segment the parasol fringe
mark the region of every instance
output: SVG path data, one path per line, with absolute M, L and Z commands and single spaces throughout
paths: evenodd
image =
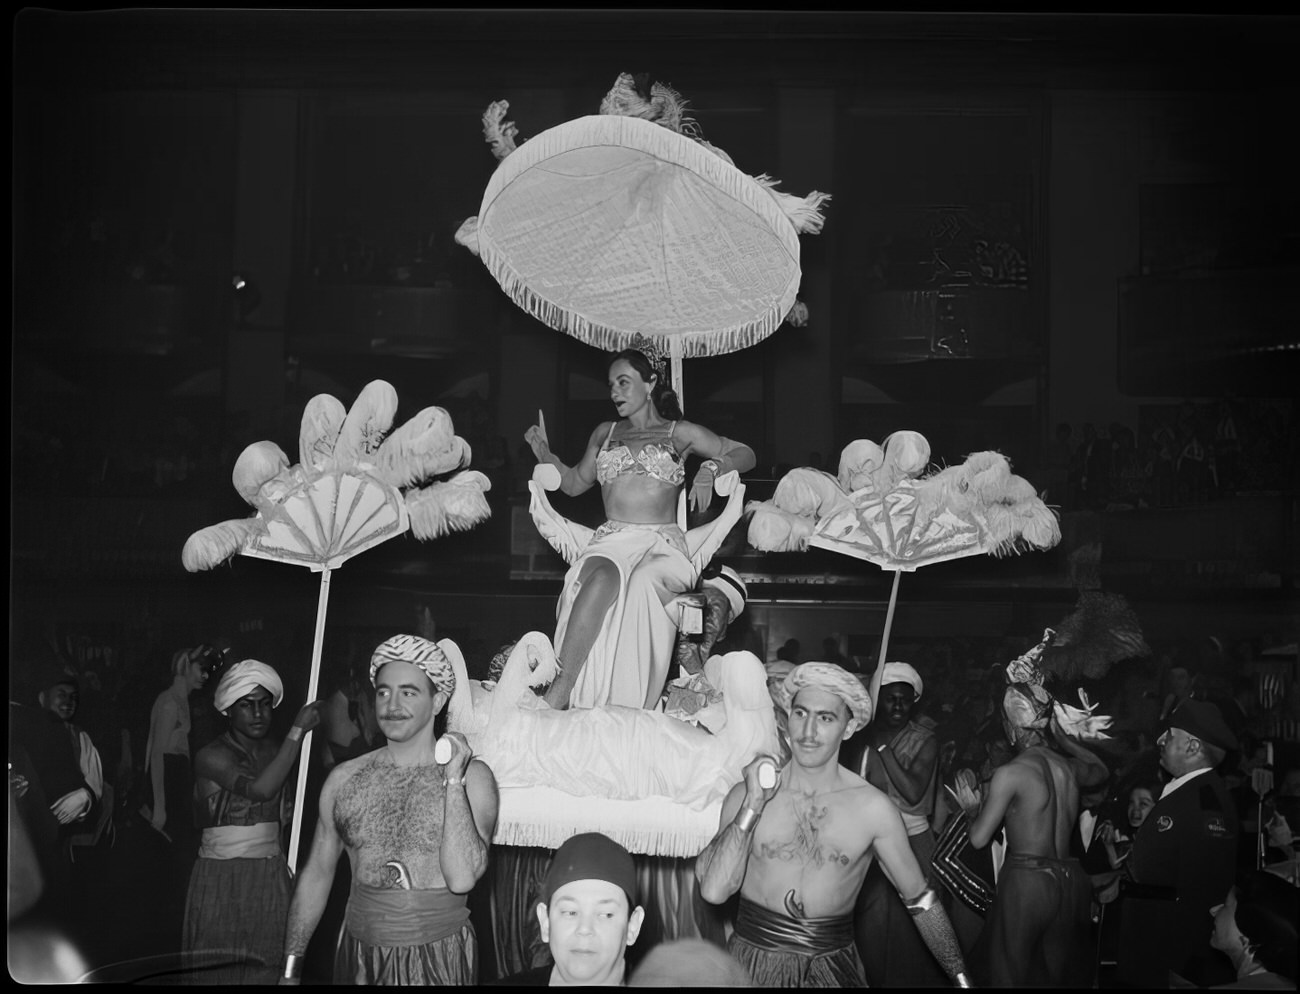
M 675 858 L 692 858 L 699 853 L 701 842 L 696 832 L 667 829 L 635 828 L 605 823 L 601 825 L 600 831 L 633 853 L 644 853 Z M 566 824 L 550 821 L 526 821 L 508 819 L 500 822 L 493 838 L 494 845 L 501 845 L 555 849 L 577 832 L 590 830 L 590 826 L 580 822 Z M 664 804 L 676 803 L 665 797 Z M 575 798 L 575 806 L 580 802 L 581 798 Z
M 655 334 L 651 331 L 620 331 L 574 314 L 537 294 L 518 275 L 496 252 L 480 242 L 483 260 L 500 286 L 514 304 L 550 328 L 572 336 L 587 344 L 608 352 L 615 352 L 630 346 L 636 334 L 645 334 L 652 339 L 663 340 L 672 339 L 679 343 L 681 358 L 721 355 L 750 347 L 770 336 L 782 323 L 796 301 L 797 285 L 792 285 L 780 301 L 760 318 L 731 328 L 673 334 Z
M 515 139 L 519 131 L 513 121 L 502 121 L 509 108 L 509 101 L 499 100 L 491 103 L 482 116 L 484 138 L 489 144 L 494 157 L 499 161 L 504 159 L 518 148 Z
M 191 534 L 184 544 L 182 552 L 182 564 L 188 572 L 212 569 L 237 553 L 250 542 L 266 532 L 266 523 L 259 515 L 244 519 L 235 519 L 206 527 Z
M 754 181 L 772 197 L 800 234 L 817 234 L 821 232 L 825 219 L 820 207 L 831 199 L 831 194 L 815 191 L 803 197 L 783 192 L 776 189 L 780 181 L 773 179 L 765 173 L 754 177 Z

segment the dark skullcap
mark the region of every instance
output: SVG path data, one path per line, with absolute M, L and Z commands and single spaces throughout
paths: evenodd
M 583 833 L 570 838 L 557 849 L 545 878 L 542 895 L 543 902 L 549 905 L 555 892 L 561 887 L 573 881 L 593 879 L 607 881 L 621 888 L 627 897 L 629 913 L 636 904 L 635 895 L 636 887 L 634 862 L 629 852 L 621 845 L 601 833 Z

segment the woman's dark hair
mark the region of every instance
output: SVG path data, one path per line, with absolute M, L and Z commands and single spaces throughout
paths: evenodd
M 1297 889 L 1287 881 L 1267 871 L 1257 871 L 1243 876 L 1237 887 L 1236 927 L 1251 944 L 1256 961 L 1272 972 L 1280 974 L 1293 981 L 1297 980 Z
M 668 384 L 668 378 L 662 371 L 654 367 L 643 353 L 636 349 L 624 349 L 611 357 L 607 365 L 607 369 L 620 360 L 626 360 L 647 384 L 653 375 L 657 380 L 651 392 L 651 398 L 659 415 L 668 420 L 680 420 L 684 417 L 676 393 Z

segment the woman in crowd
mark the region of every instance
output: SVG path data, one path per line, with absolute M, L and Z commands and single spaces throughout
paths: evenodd
M 307 704 L 299 712 L 282 744 L 271 738 L 272 710 L 282 701 L 284 690 L 279 674 L 267 664 L 249 658 L 229 668 L 217 686 L 213 705 L 229 721 L 227 730 L 198 753 L 195 762 L 195 800 L 202 834 L 198 857 L 191 874 L 185 910 L 182 947 L 193 981 L 216 984 L 274 984 L 278 978 L 292 884 L 282 846 L 282 824 L 289 806 L 283 803 L 282 790 L 298 758 L 303 735 L 319 723 L 319 704 Z
M 1108 819 L 1097 824 L 1092 845 L 1101 845 L 1106 856 L 1106 862 L 1111 869 L 1118 869 L 1126 858 L 1134 836 L 1161 795 L 1162 785 L 1157 775 L 1151 774 L 1133 783 L 1128 790 L 1124 809 L 1125 823 L 1118 825 L 1112 820 Z
M 1226 989 L 1297 989 L 1297 890 L 1287 882 L 1267 872 L 1256 872 L 1247 876 L 1225 896 L 1225 902 L 1214 910 L 1211 946 L 1228 957 L 1236 974 L 1237 981 L 1220 986 Z
M 691 486 L 691 509 L 702 512 L 710 505 L 715 478 L 733 470 L 744 473 L 756 464 L 750 447 L 721 437 L 701 425 L 684 420 L 676 395 L 643 350 L 627 349 L 614 355 L 608 367 L 609 390 L 618 418 L 597 425 L 579 462 L 570 468 L 551 451 L 543 418 L 524 435 L 538 461 L 552 464 L 561 474 L 560 490 L 574 497 L 600 484 L 606 519 L 566 575 L 559 606 L 554 642 L 562 671 L 545 694 L 551 707 L 620 705 L 652 708 L 662 692 L 672 654 L 678 621 L 663 608 L 670 599 L 695 587 L 696 578 L 677 519 L 678 499 L 685 485 L 687 458 L 693 455 L 704 459 Z
M 193 786 L 189 744 L 191 721 L 189 694 L 204 687 L 208 677 L 204 647 L 179 650 L 172 659 L 172 684 L 157 697 L 152 707 L 145 756 L 148 795 L 146 815 L 153 829 L 164 834 L 178 846 L 185 849 L 195 833 L 191 803 Z

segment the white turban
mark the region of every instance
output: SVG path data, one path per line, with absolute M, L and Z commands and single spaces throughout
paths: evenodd
M 907 683 L 913 688 L 916 701 L 921 699 L 923 688 L 923 682 L 920 676 L 912 666 L 904 662 L 886 662 L 881 675 L 880 686 L 882 687 L 891 683 Z
M 418 636 L 404 634 L 391 637 L 374 650 L 370 664 L 370 680 L 375 685 L 377 672 L 386 663 L 395 661 L 408 663 L 422 670 L 438 690 L 452 693 L 455 687 L 455 675 L 452 664 L 443 648 L 443 642 L 455 646 L 446 638 L 440 644 Z
M 224 713 L 237 701 L 251 693 L 258 687 L 262 687 L 272 695 L 272 708 L 277 707 L 283 698 L 284 692 L 282 680 L 274 668 L 255 659 L 247 659 L 233 665 L 221 678 L 214 694 L 214 705 L 217 710 Z
M 870 722 L 872 712 L 872 700 L 867 690 L 858 678 L 838 665 L 826 662 L 807 662 L 797 666 L 787 675 L 775 697 L 782 708 L 788 713 L 798 691 L 806 687 L 813 687 L 833 694 L 843 700 L 852 715 L 842 738 L 846 739 Z

